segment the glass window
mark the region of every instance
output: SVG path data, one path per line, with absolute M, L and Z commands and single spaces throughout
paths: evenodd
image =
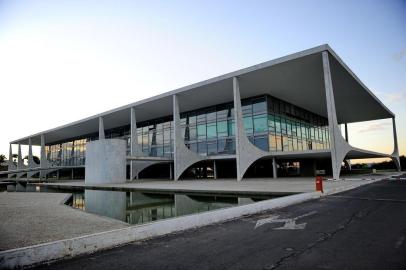
M 277 151 L 276 139 L 275 135 L 270 134 L 268 137 L 269 143 L 269 151 Z
M 267 126 L 267 116 L 265 115 L 255 115 L 254 118 L 254 127 L 255 133 L 259 133 L 268 131 Z
M 281 136 L 277 135 L 278 136 L 275 136 L 276 141 L 277 151 L 283 151 L 282 146 L 282 140 Z
M 223 154 L 227 152 L 226 145 L 226 139 L 219 139 L 218 142 L 218 152 L 219 154 Z
M 206 118 L 207 116 L 207 122 L 211 122 L 216 120 L 216 112 L 214 111 L 210 111 L 212 112 L 207 113 Z
M 188 128 L 189 130 L 189 140 L 196 140 L 196 126 L 193 126 Z
M 204 124 L 199 124 L 197 127 L 197 133 L 198 139 L 206 139 L 206 125 Z
M 276 116 L 275 117 L 275 124 L 276 132 L 277 134 L 281 134 L 281 128 L 280 117 Z
M 252 117 L 250 116 L 246 116 L 248 117 L 244 117 L 243 120 L 244 127 L 246 132 L 249 134 L 253 133 L 253 124 Z
M 207 138 L 209 139 L 218 137 L 217 136 L 216 123 L 211 123 L 207 125 Z
M 266 101 L 262 99 L 263 100 L 255 101 L 254 101 L 252 106 L 253 114 L 260 113 L 266 113 L 267 111 L 267 106 Z
M 218 137 L 224 137 L 228 136 L 227 123 L 226 121 L 219 121 L 221 122 L 217 122 L 217 131 Z
M 196 116 L 194 115 L 192 116 L 187 117 L 189 118 L 189 125 L 193 125 L 196 124 Z
M 234 136 L 235 134 L 235 125 L 234 120 L 228 120 L 228 132 L 229 136 Z
M 250 115 L 252 114 L 252 104 L 243 104 L 242 107 L 242 112 L 243 116 Z
M 199 142 L 198 145 L 198 152 L 201 156 L 202 155 L 206 156 L 207 154 L 207 145 L 205 141 L 203 142 Z
M 289 144 L 288 137 L 286 136 L 282 136 L 282 150 L 285 151 L 289 151 Z
M 274 131 L 275 133 L 275 124 L 274 115 L 268 115 L 268 124 L 269 132 L 273 133 Z
M 207 145 L 207 154 L 209 155 L 213 155 L 217 154 L 217 141 L 211 141 L 213 142 L 208 142 Z
M 263 136 L 259 137 L 255 137 L 255 141 L 254 144 L 259 148 L 265 151 L 268 151 L 268 141 L 267 137 Z

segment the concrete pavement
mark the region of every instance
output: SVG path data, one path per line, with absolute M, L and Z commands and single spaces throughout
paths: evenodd
M 100 232 L 115 229 L 123 228 L 129 226 L 128 224 L 115 220 L 87 213 L 70 207 L 62 203 L 69 194 L 57 193 L 33 193 L 27 192 L 21 193 L 17 192 L 9 193 L 2 192 L 0 195 L 0 251 L 33 245 Z
M 406 269 L 406 181 L 402 180 L 388 181 L 384 180 L 352 190 L 280 209 L 243 218 L 142 242 L 137 242 L 110 250 L 38 267 L 37 269 Z

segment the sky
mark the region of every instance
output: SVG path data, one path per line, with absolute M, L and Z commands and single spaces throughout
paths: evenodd
M 330 45 L 361 80 L 396 116 L 400 154 L 406 154 L 406 1 L 389 0 L 385 1 L 328 1 L 320 0 L 298 1 L 97 1 L 24 1 L 0 0 L 0 108 L 2 113 L 0 129 L 0 153 L 7 156 L 10 141 L 46 130 L 196 82 L 326 43 Z M 391 119 L 349 124 L 349 142 L 354 146 L 386 153 L 393 152 L 393 143 Z M 23 155 L 28 152 L 27 147 L 23 147 Z

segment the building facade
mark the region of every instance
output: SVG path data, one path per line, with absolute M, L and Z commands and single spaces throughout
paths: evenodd
M 19 158 L 22 144 L 30 145 L 28 165 L 19 160 L 16 164 L 9 164 L 9 177 L 34 177 L 59 176 L 60 172 L 70 171 L 70 176 L 74 178 L 74 171 L 81 170 L 86 166 L 86 144 L 92 141 L 107 139 L 125 139 L 127 146 L 127 178 L 162 177 L 175 179 L 236 177 L 239 181 L 245 177 L 274 177 L 286 175 L 313 175 L 323 173 L 338 179 L 344 161 L 357 158 L 388 157 L 392 159 L 400 170 L 394 114 L 381 103 L 351 71 L 327 44 L 287 56 L 179 89 L 60 127 L 11 142 L 9 151 L 12 155 L 11 144 L 19 144 Z M 378 153 L 353 147 L 348 143 L 347 123 L 386 118 L 393 118 L 394 150 L 392 154 Z M 37 165 L 32 162 L 32 145 L 41 145 L 41 164 Z M 345 127 L 344 137 L 340 129 L 340 123 Z

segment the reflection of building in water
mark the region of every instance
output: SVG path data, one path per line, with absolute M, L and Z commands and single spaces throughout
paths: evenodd
M 173 194 L 147 194 L 135 192 L 130 192 L 127 207 L 127 222 L 131 224 L 139 224 L 162 219 L 173 217 L 175 216 L 175 214 Z
M 89 190 L 85 189 L 85 208 L 87 212 L 96 214 L 116 219 L 123 221 L 126 221 L 126 192 L 113 191 L 93 190 Z
M 251 198 L 222 195 L 218 196 L 200 195 L 172 194 L 161 194 L 133 192 L 103 191 L 99 190 L 85 190 L 85 194 L 72 194 L 72 198 L 71 205 L 75 208 L 85 210 L 88 212 L 116 219 L 132 224 L 140 224 L 169 218 L 203 212 L 239 205 L 247 204 L 266 198 Z
M 223 208 L 232 206 L 238 204 L 238 197 L 223 197 L 215 196 L 189 195 L 175 194 L 175 205 L 176 211 L 178 216 L 196 213 L 208 211 Z

